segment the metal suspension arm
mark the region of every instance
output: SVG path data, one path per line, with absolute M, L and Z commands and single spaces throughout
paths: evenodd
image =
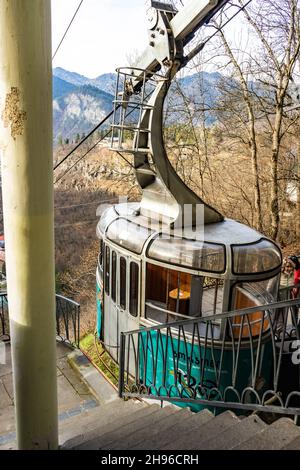
M 149 45 L 136 67 L 126 73 L 123 82 L 123 91 L 119 93 L 119 78 L 117 83 L 113 129 L 120 130 L 118 140 L 119 150 L 128 151 L 122 147 L 123 137 L 123 131 L 131 128 L 125 122 L 126 109 L 131 96 L 139 94 L 141 101 L 139 124 L 131 129 L 136 133 L 133 146 L 129 151 L 134 154 L 134 164 L 137 180 L 143 191 L 143 195 L 140 207 L 140 213 L 147 216 L 152 212 L 156 213 L 158 218 L 167 217 L 172 226 L 181 226 L 184 220 L 183 214 L 187 206 L 192 207 L 191 219 L 189 223 L 193 226 L 197 226 L 197 212 L 200 206 L 204 211 L 201 217 L 205 224 L 223 221 L 223 217 L 218 211 L 208 205 L 181 180 L 168 159 L 164 144 L 162 132 L 163 124 L 163 105 L 171 82 L 178 70 L 185 64 L 184 47 L 190 41 L 197 30 L 211 19 L 229 0 L 190 0 L 179 13 L 172 4 L 152 0 L 149 19 Z M 145 84 L 150 80 L 154 81 L 158 77 L 153 94 L 149 101 L 145 100 Z M 116 122 L 116 111 L 119 104 L 123 109 L 120 118 L 120 123 Z M 114 150 L 114 133 L 111 144 Z M 160 76 L 155 72 L 162 68 Z
M 229 0 L 189 0 L 185 6 L 177 13 L 173 9 L 173 17 L 170 21 L 168 26 L 171 30 L 172 37 L 175 43 L 181 42 L 183 46 L 187 45 L 191 40 L 196 32 L 201 26 L 209 21 Z M 153 15 L 149 26 L 150 34 L 150 40 L 149 45 L 142 55 L 137 67 L 141 69 L 156 72 L 160 69 L 164 58 L 161 61 L 158 57 L 158 50 L 160 55 L 162 54 L 162 49 L 167 47 L 164 28 L 159 25 L 159 21 L 158 8 L 155 13 L 153 8 Z M 135 89 L 139 87 L 139 80 L 136 80 L 133 84 Z M 158 2 L 152 2 L 157 7 Z M 172 14 L 172 12 L 167 12 L 167 14 Z

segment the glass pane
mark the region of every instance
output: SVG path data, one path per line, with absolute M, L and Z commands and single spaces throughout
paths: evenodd
M 103 241 L 104 240 L 100 239 L 100 243 L 99 256 L 98 260 L 99 264 L 99 267 L 103 268 Z
M 135 224 L 127 220 L 123 219 L 119 219 L 113 222 L 112 222 L 107 231 L 107 235 L 108 239 L 112 241 L 118 245 L 123 247 L 135 253 L 140 254 L 142 251 L 144 244 L 153 232 L 151 230 Z
M 169 239 L 156 238 L 151 245 L 148 252 L 148 256 L 151 258 L 169 263 L 215 273 L 221 273 L 225 271 L 225 248 L 221 245 L 198 241 L 196 240 L 190 240 L 173 237 Z
M 251 295 L 254 300 L 255 298 L 255 305 L 262 305 L 268 303 L 272 303 L 277 301 L 278 283 L 279 283 L 280 275 L 277 275 L 276 277 L 266 280 L 255 282 L 248 282 L 240 283 L 235 286 L 235 296 L 237 290 L 242 289 Z M 234 308 L 237 309 L 243 308 L 247 308 L 249 306 L 241 306 L 235 302 Z
M 117 216 L 116 212 L 111 208 L 111 209 L 104 210 L 106 211 L 101 216 L 98 226 L 98 228 L 101 234 L 104 235 L 105 233 L 106 228 L 110 222 L 112 222 Z
M 248 308 L 263 305 L 277 301 L 277 292 L 280 275 L 278 275 L 271 279 L 249 283 L 251 282 L 239 283 L 234 287 L 233 296 L 233 309 L 236 310 Z M 243 338 L 251 336 L 256 336 L 270 329 L 268 314 L 263 312 L 258 309 L 256 312 L 250 314 L 246 317 L 238 315 L 230 320 L 231 325 L 230 334 L 237 338 L 241 335 Z
M 103 258 L 104 254 L 103 252 L 104 248 L 104 244 L 102 239 L 100 239 L 99 253 L 98 258 L 98 271 L 100 278 L 103 284 Z
M 262 239 L 262 240 L 255 244 L 241 245 L 232 247 L 233 255 L 233 271 L 237 274 L 243 274 L 262 273 L 278 268 L 281 264 L 281 253 L 277 246 L 269 240 Z
M 126 280 L 127 282 L 126 275 L 127 275 L 126 270 L 127 262 L 126 264 L 126 259 L 123 257 L 121 257 L 120 260 L 120 307 L 125 310 L 126 308 Z
M 138 309 L 139 289 L 139 267 L 137 263 L 133 262 L 130 265 L 130 293 L 129 310 L 130 314 L 136 317 L 138 313 Z
M 207 316 L 217 315 L 222 313 L 223 301 L 223 290 L 224 292 L 223 280 L 216 279 L 205 277 L 203 280 L 203 287 L 201 295 L 202 295 L 201 306 L 201 316 Z M 219 322 L 218 318 L 215 320 Z
M 182 320 L 186 316 L 190 315 L 191 280 L 190 274 L 177 271 L 147 263 L 146 290 L 146 317 L 153 320 L 163 323 L 170 321 Z M 166 313 L 167 309 L 175 314 Z
M 109 290 L 110 274 L 110 248 L 107 246 L 106 245 L 105 252 L 105 279 L 104 277 L 105 291 L 108 296 L 110 291 L 111 290 Z
M 113 250 L 112 255 L 112 279 L 111 292 L 111 296 L 113 301 L 116 302 L 116 267 L 117 257 L 115 252 Z
M 182 272 L 147 263 L 146 280 L 146 318 L 163 323 L 179 320 L 190 317 L 202 317 L 215 315 L 214 324 L 219 324 L 218 314 L 222 313 L 223 299 L 223 280 L 204 276 L 197 276 Z

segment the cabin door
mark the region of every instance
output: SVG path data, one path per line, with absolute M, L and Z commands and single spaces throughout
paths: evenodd
M 104 284 L 105 288 L 104 293 L 104 341 L 106 349 L 115 360 L 118 360 L 119 353 L 118 350 L 119 346 L 118 333 L 118 311 L 117 294 L 118 286 L 117 288 L 118 270 L 118 257 L 116 251 L 108 246 L 105 247 L 104 272 Z
M 118 344 L 119 346 L 121 332 L 124 332 L 138 329 L 139 325 L 140 309 L 140 287 L 141 265 L 140 261 L 134 257 L 121 254 L 118 255 L 118 265 L 119 269 L 118 274 L 118 289 L 119 293 L 118 304 Z M 130 360 L 130 367 L 132 374 L 134 366 L 133 362 L 136 355 L 132 344 L 131 343 Z
M 137 258 L 119 253 L 113 248 L 106 246 L 105 257 L 105 276 L 104 311 L 104 340 L 107 349 L 113 358 L 119 362 L 120 333 L 123 332 L 137 329 L 139 327 L 140 307 L 141 262 Z
M 125 256 L 119 253 L 118 260 L 118 265 L 119 269 L 118 274 L 118 290 L 119 296 L 118 300 L 119 320 L 119 332 L 133 330 L 138 328 L 139 324 L 140 296 L 140 261 L 130 256 Z

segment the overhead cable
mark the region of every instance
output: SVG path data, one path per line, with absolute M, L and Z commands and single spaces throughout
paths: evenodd
M 88 133 L 88 135 L 83 138 L 63 159 L 54 166 L 53 170 L 55 170 L 77 150 L 93 133 L 100 127 L 113 115 L 114 111 L 112 110 L 101 122 Z M 106 135 L 99 140 L 96 145 L 110 133 L 112 131 L 109 131 Z
M 184 58 L 182 66 L 186 65 L 191 59 L 195 57 L 216 34 L 220 31 L 242 11 L 250 4 L 252 0 L 248 0 L 242 7 L 239 7 L 238 11 L 233 14 L 220 28 L 216 28 L 216 31 L 197 46 Z M 87 136 L 83 139 L 59 162 L 54 166 L 54 171 L 71 156 L 90 136 L 110 118 L 113 115 L 114 111 L 113 109 L 96 127 L 91 130 Z M 54 184 L 61 180 L 65 175 L 94 149 L 105 137 L 109 135 L 111 131 L 108 131 L 105 135 L 98 140 L 95 144 L 70 167 L 59 177 L 55 180 Z M 130 166 L 134 166 L 129 162 L 122 155 L 122 157 Z M 137 108 L 137 106 L 128 113 L 129 116 L 133 110 Z M 78 8 L 79 10 L 80 4 Z
M 53 61 L 64 40 L 75 18 L 83 2 L 83 0 L 81 0 L 70 22 L 64 34 L 55 51 L 52 57 L 52 61 Z

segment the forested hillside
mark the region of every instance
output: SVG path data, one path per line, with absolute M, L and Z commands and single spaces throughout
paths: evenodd
M 169 159 L 180 176 L 192 189 L 226 216 L 250 225 L 278 242 L 287 253 L 300 252 L 300 125 L 299 98 L 295 84 L 299 83 L 300 19 L 299 21 L 299 0 L 264 0 L 264 2 L 255 1 L 239 17 L 248 40 L 233 37 L 228 29 L 220 30 L 221 24 L 212 24 L 218 31 L 210 46 L 200 54 L 189 69 L 177 77 L 171 88 L 166 102 L 164 137 Z M 62 201 L 67 193 L 71 199 L 67 203 L 94 202 L 116 195 L 124 195 L 136 200 L 140 197 L 140 190 L 135 180 L 132 167 L 114 153 L 107 150 L 108 141 L 97 144 L 100 133 L 89 138 L 55 173 L 57 198 Z M 54 72 L 58 78 L 76 87 L 75 91 L 66 89 L 66 94 L 54 98 L 54 106 L 65 107 L 68 116 L 73 112 L 69 135 L 62 118 L 55 131 L 63 136 L 56 148 L 55 162 L 71 150 L 81 133 L 75 126 L 83 119 L 88 124 L 84 132 L 93 127 L 111 106 L 114 78 L 113 73 L 91 80 L 60 70 Z M 58 264 L 61 268 L 65 288 L 71 287 L 79 298 L 87 289 L 81 285 L 85 272 L 94 273 L 97 255 L 96 228 L 97 217 L 93 211 L 89 236 L 85 227 L 72 232 L 75 239 L 68 248 L 76 252 L 75 258 L 64 256 L 64 248 L 71 238 L 57 234 L 57 246 L 60 247 Z M 75 224 L 90 219 L 86 211 L 79 209 L 59 213 L 60 219 Z M 78 268 L 83 273 L 79 276 L 73 275 Z M 78 279 L 77 288 L 69 279 Z M 89 288 L 94 289 L 92 280 Z

